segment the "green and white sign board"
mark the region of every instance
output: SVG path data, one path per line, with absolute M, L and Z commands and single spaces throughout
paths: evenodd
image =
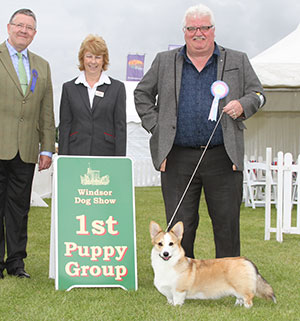
M 137 270 L 135 226 L 134 192 L 132 168 L 132 162 L 129 158 L 107 157 L 59 156 L 56 161 L 54 181 L 56 185 L 55 196 L 56 196 L 55 235 L 56 270 L 55 283 L 56 289 L 63 290 L 69 290 L 75 287 L 119 287 L 129 290 L 137 290 Z

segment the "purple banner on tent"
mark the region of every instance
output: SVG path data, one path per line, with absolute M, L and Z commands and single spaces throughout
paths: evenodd
M 129 81 L 140 81 L 142 78 L 144 74 L 144 61 L 145 55 L 129 54 L 127 57 L 127 69 L 126 80 Z

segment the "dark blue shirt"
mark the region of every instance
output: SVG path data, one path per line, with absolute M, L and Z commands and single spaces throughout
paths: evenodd
M 209 114 L 213 99 L 213 96 L 210 89 L 213 82 L 217 80 L 217 59 L 220 53 L 218 48 L 215 44 L 214 52 L 203 69 L 199 72 L 188 57 L 186 53 L 186 46 L 183 47 L 180 53 L 184 58 L 178 108 L 177 127 L 176 135 L 174 143 L 176 145 L 190 147 L 197 147 L 206 145 L 217 122 L 208 120 Z M 223 135 L 221 125 L 219 124 L 210 144 L 212 146 L 223 144 Z

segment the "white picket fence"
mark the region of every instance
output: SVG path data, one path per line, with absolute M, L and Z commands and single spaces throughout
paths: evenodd
M 290 153 L 283 154 L 283 152 L 278 152 L 277 157 L 277 163 L 272 162 L 272 149 L 267 147 L 266 154 L 266 177 L 265 200 L 265 240 L 270 240 L 270 233 L 275 232 L 277 241 L 282 242 L 284 233 L 289 234 L 300 234 L 300 164 L 300 154 L 294 163 L 293 158 Z M 276 205 L 272 210 L 271 203 L 271 190 L 274 174 L 275 172 L 277 184 Z M 272 211 L 276 213 L 276 226 L 272 228 L 271 219 Z M 297 206 L 295 221 L 292 217 L 292 210 L 293 206 Z
M 161 184 L 160 176 L 160 172 L 155 170 L 155 169 L 153 165 L 151 157 L 147 158 L 139 158 L 133 159 L 134 179 L 134 185 L 139 187 L 142 186 L 160 186 Z

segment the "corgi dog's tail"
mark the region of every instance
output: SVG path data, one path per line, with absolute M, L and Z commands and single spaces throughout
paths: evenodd
M 257 274 L 256 289 L 256 295 L 261 298 L 268 300 L 273 300 L 274 303 L 276 303 L 276 297 L 273 290 L 272 286 L 262 277 L 258 271 L 257 267 L 253 264 L 256 269 Z

